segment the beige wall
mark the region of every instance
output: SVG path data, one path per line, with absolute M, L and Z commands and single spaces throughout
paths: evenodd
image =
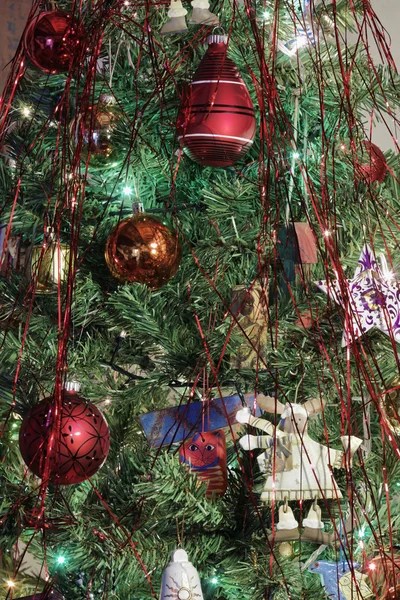
M 7 65 L 14 55 L 16 50 L 32 4 L 32 0 L 0 0 L 0 91 L 2 91 L 8 75 L 8 69 Z
M 398 69 L 400 72 L 400 38 L 399 34 L 400 28 L 400 0 L 372 0 L 371 4 L 384 28 L 386 29 L 388 34 L 387 38 L 391 43 L 391 52 Z M 390 148 L 394 149 L 395 145 L 385 125 L 378 123 L 373 134 L 373 141 L 384 151 Z M 393 120 L 388 117 L 387 122 L 396 139 L 400 141 L 400 131 L 396 130 Z M 371 51 L 375 61 L 378 63 L 380 59 L 375 47 L 372 44 Z M 397 110 L 397 118 L 400 118 L 400 110 Z

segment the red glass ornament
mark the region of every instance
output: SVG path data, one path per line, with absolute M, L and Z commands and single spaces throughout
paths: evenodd
M 109 430 L 106 420 L 97 408 L 77 395 L 76 391 L 64 391 L 61 417 L 60 434 L 55 436 L 55 444 L 50 461 L 50 469 L 49 478 L 52 483 L 66 485 L 79 483 L 94 475 L 100 468 L 108 455 L 110 444 Z M 49 437 L 53 433 L 54 413 L 54 401 L 51 397 L 42 401 L 31 409 L 24 418 L 20 429 L 19 442 L 20 450 L 25 463 L 33 473 L 39 477 L 44 477 L 45 461 Z
M 225 432 L 221 429 L 215 431 L 196 433 L 195 436 L 181 446 L 180 451 L 180 458 L 181 462 L 188 465 L 191 471 L 195 472 L 200 479 L 208 484 L 207 487 L 206 498 L 211 499 L 213 495 L 218 496 L 223 496 L 227 488 L 227 464 Z
M 166 284 L 177 272 L 181 258 L 181 248 L 177 235 L 165 225 L 156 217 L 141 212 L 119 222 L 111 232 L 106 245 L 105 258 L 110 271 L 114 277 L 123 282 L 135 282 L 144 284 L 154 290 Z
M 367 184 L 370 184 L 376 181 L 382 183 L 387 173 L 387 169 L 385 156 L 379 147 L 367 140 L 362 142 L 362 151 L 360 154 L 359 164 L 357 166 L 360 174 Z
M 256 123 L 253 104 L 246 86 L 239 73 L 235 64 L 227 55 L 226 37 L 213 35 L 208 38 L 208 49 L 195 73 L 188 93 L 182 103 L 177 123 L 178 138 L 191 159 L 204 166 L 224 167 L 232 165 L 242 158 L 252 145 L 256 130 Z
M 83 49 L 82 42 L 83 37 L 81 29 L 73 20 L 69 14 L 58 10 L 43 12 L 33 19 L 26 31 L 24 38 L 24 47 L 27 55 L 34 66 L 45 72 L 52 73 L 59 73 L 68 71 L 72 65 L 74 61 L 78 59 Z
M 368 574 L 370 581 L 369 586 L 379 600 L 400 600 L 400 556 L 395 555 L 392 560 L 390 555 L 385 556 L 378 556 L 369 561 L 363 571 Z

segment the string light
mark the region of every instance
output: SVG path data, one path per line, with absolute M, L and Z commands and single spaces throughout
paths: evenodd
M 300 156 L 301 155 L 297 152 L 295 152 L 294 151 L 293 156 L 294 159 L 298 159 Z
M 123 191 L 124 195 L 129 196 L 131 195 L 133 190 L 132 189 L 131 187 L 127 186 L 126 185 L 123 189 Z
M 269 19 L 271 15 L 270 16 L 270 12 L 266 10 L 265 12 L 264 10 L 263 17 L 266 21 L 267 20 Z
M 6 583 L 9 588 L 11 588 L 15 587 L 15 582 L 11 580 L 8 580 Z
M 24 117 L 28 117 L 31 116 L 31 112 L 32 112 L 30 107 L 28 106 L 26 106 L 21 109 L 21 112 Z
M 57 562 L 59 565 L 63 565 L 64 564 L 66 560 L 64 556 L 61 555 L 57 557 Z
M 214 585 L 218 583 L 218 579 L 217 577 L 213 577 L 211 581 Z

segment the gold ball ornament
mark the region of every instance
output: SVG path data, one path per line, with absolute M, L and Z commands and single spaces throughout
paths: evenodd
M 177 234 L 166 226 L 155 216 L 143 213 L 138 213 L 119 222 L 111 232 L 106 244 L 105 257 L 109 269 L 112 275 L 121 282 L 135 282 L 147 285 L 152 290 L 158 289 L 167 283 L 176 273 L 179 267 L 182 252 Z
M 83 139 L 81 154 L 81 161 L 86 162 L 90 152 L 90 166 L 93 168 L 100 168 L 108 166 L 121 158 L 122 152 L 121 148 L 118 148 L 116 141 L 121 137 L 117 134 L 117 130 L 122 128 L 123 115 L 113 97 L 102 95 L 97 104 L 88 107 L 83 117 L 78 122 L 75 139 Z
M 280 542 L 278 549 L 279 553 L 282 557 L 289 558 L 293 556 L 294 552 L 292 544 L 288 542 L 282 542 L 281 544 Z
M 396 435 L 400 435 L 400 387 L 389 392 L 385 393 L 381 398 L 380 405 L 386 421 L 391 431 Z M 396 380 L 389 388 L 393 388 L 400 385 L 400 381 Z

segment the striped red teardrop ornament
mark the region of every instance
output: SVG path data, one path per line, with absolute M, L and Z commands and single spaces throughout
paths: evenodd
M 256 129 L 256 123 L 253 104 L 246 86 L 239 73 L 235 64 L 227 55 L 227 36 L 212 35 L 208 39 L 208 48 L 194 76 L 188 92 L 182 102 L 177 122 L 178 139 L 191 159 L 204 166 L 224 167 L 232 165 L 241 159 L 252 145 Z

